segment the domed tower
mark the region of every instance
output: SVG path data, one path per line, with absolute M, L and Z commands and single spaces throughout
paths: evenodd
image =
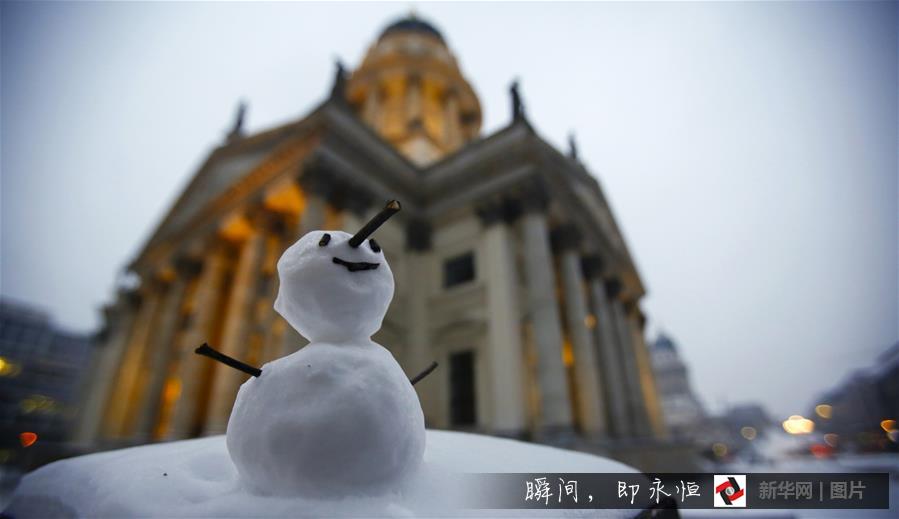
M 411 15 L 389 25 L 369 49 L 362 63 L 352 74 L 347 83 L 347 99 L 362 119 L 415 164 L 425 166 L 458 149 L 478 135 L 481 124 L 481 108 L 476 94 L 461 72 L 442 35 L 432 24 Z

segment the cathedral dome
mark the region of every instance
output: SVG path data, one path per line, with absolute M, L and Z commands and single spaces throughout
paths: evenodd
M 667 351 L 676 352 L 677 348 L 673 340 L 663 333 L 659 333 L 659 334 L 653 346 L 656 350 L 663 351 L 661 350 Z
M 392 34 L 407 32 L 416 32 L 430 35 L 435 37 L 445 44 L 442 34 L 431 24 L 423 20 L 418 18 L 414 15 L 409 15 L 408 17 L 400 19 L 391 24 L 383 30 L 379 38 L 379 41 L 389 35 Z
M 457 62 L 441 33 L 430 23 L 411 14 L 388 25 L 369 48 L 362 62 L 347 80 L 346 94 L 349 102 L 361 119 L 414 163 L 424 167 L 457 150 L 478 136 L 481 123 L 481 108 L 476 94 L 461 72 Z

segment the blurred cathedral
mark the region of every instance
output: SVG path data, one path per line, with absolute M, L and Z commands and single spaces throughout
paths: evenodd
M 243 131 L 243 106 L 224 143 L 212 151 L 127 269 L 138 283 L 119 286 L 116 300 L 105 309 L 105 327 L 92 370 L 94 384 L 84 405 L 76 440 L 98 446 L 224 433 L 236 393 L 246 375 L 192 353 L 202 342 L 256 366 L 296 351 L 306 343 L 272 308 L 278 285 L 276 263 L 283 250 L 311 229 L 341 229 L 354 232 L 389 199 L 400 199 L 404 209 L 378 231 L 378 238 L 396 277 L 396 294 L 382 329 L 373 339 L 390 349 L 410 377 L 436 360 L 441 366 L 416 386 L 429 427 L 459 429 L 570 445 L 659 439 L 666 435 L 644 337 L 644 318 L 638 304 L 645 290 L 601 187 L 572 151 L 562 154 L 538 135 L 527 118 L 517 84 L 510 89 L 511 122 L 491 135 L 480 134 L 482 115 L 478 98 L 441 33 L 427 22 L 411 15 L 388 26 L 371 46 L 361 64 L 349 73 L 339 64 L 330 95 L 310 113 L 294 122 L 250 136 Z
M 689 440 L 696 439 L 706 425 L 707 416 L 702 404 L 693 390 L 689 380 L 689 370 L 674 341 L 664 333 L 659 333 L 655 341 L 649 345 L 649 355 L 655 377 L 664 419 L 669 433 L 674 438 Z

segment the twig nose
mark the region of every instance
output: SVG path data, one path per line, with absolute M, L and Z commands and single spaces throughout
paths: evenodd
M 348 243 L 352 247 L 356 248 L 369 236 L 391 217 L 401 210 L 401 204 L 396 200 L 390 200 L 380 212 L 371 218 L 356 234 L 352 236 Z

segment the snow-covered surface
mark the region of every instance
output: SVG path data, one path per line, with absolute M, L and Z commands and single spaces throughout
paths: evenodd
M 405 517 L 439 516 L 444 517 L 634 517 L 638 511 L 591 510 L 465 510 L 454 476 L 465 473 L 516 472 L 588 472 L 633 473 L 634 469 L 620 463 L 587 454 L 499 438 L 455 432 L 428 431 L 423 463 L 411 478 L 382 495 L 329 498 L 324 496 L 284 497 L 263 496 L 249 492 L 242 483 L 226 449 L 224 436 L 151 445 L 89 455 L 56 462 L 27 475 L 22 481 L 7 512 L 18 519 L 56 517 L 294 517 L 300 516 Z
M 288 496 L 299 494 L 336 496 L 377 492 L 384 488 L 392 488 L 420 465 L 425 444 L 424 416 L 416 393 L 402 369 L 388 350 L 369 340 L 355 344 L 313 343 L 288 356 L 264 365 L 258 378 L 252 377 L 241 386 L 227 428 L 227 448 L 244 482 L 256 492 Z

